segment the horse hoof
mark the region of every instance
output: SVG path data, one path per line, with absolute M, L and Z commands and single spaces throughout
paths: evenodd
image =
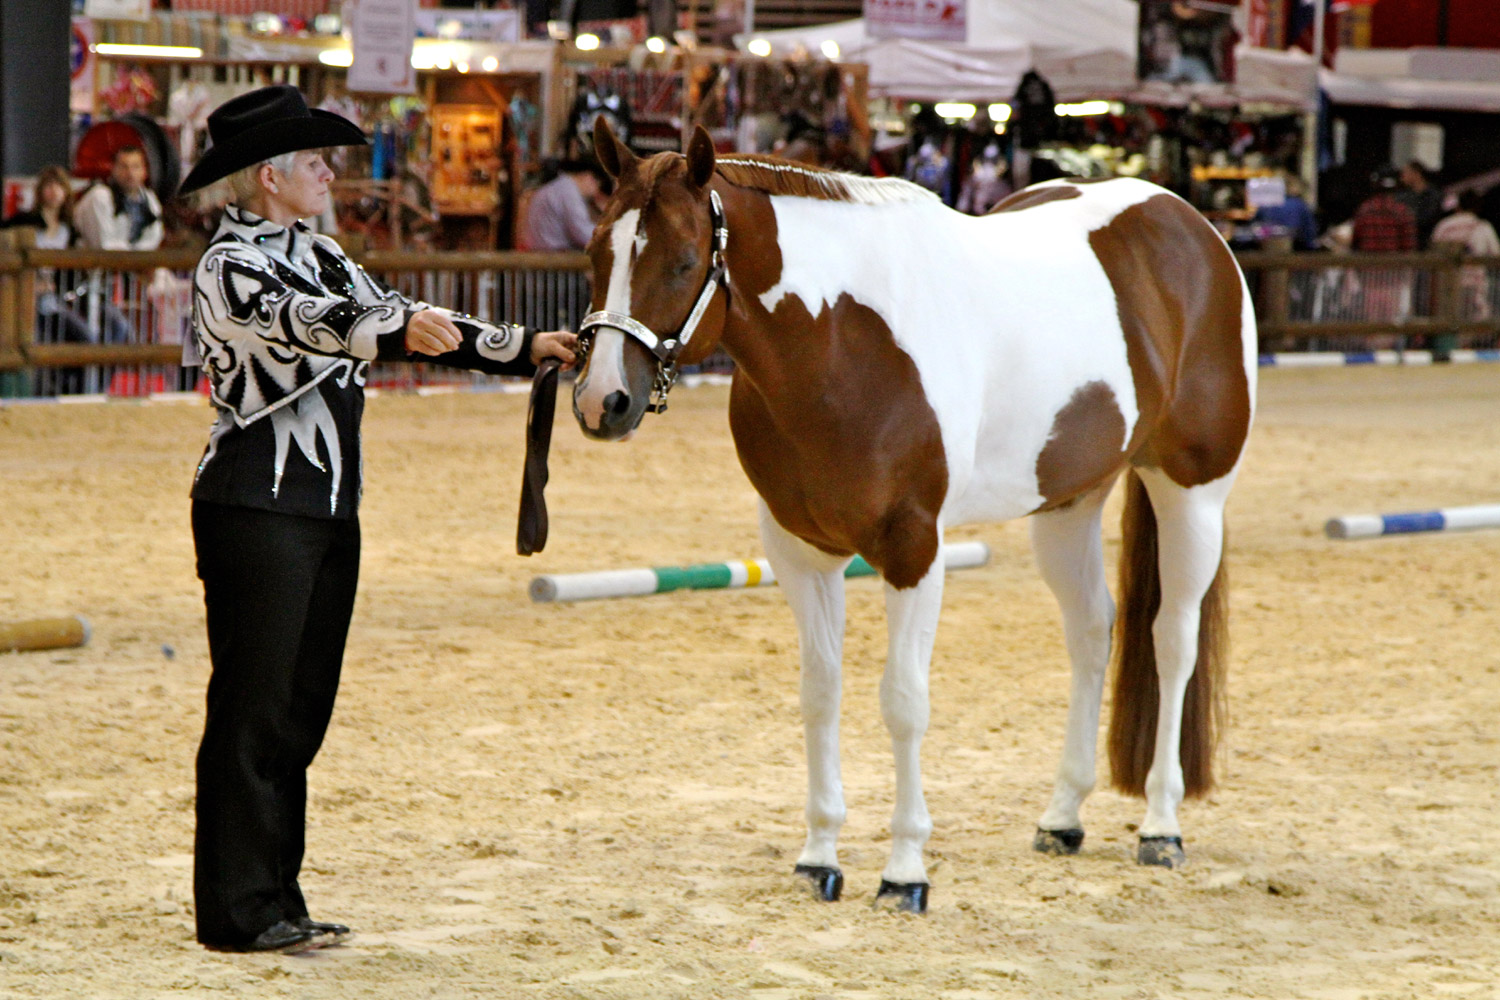
M 839 869 L 823 866 L 797 864 L 794 869 L 794 874 L 808 879 L 815 896 L 821 900 L 828 902 L 834 902 L 840 899 L 843 886 L 843 875 Z
M 1138 860 L 1140 864 L 1156 866 L 1174 869 L 1182 867 L 1186 862 L 1186 856 L 1182 846 L 1181 836 L 1142 836 L 1139 843 Z
M 1084 831 L 1080 828 L 1057 830 L 1048 830 L 1038 827 L 1033 843 L 1034 851 L 1051 855 L 1073 855 L 1078 854 L 1084 839 Z
M 896 911 L 917 914 L 926 914 L 930 887 L 929 883 L 893 883 L 882 879 L 874 901 L 874 907 L 887 906 Z

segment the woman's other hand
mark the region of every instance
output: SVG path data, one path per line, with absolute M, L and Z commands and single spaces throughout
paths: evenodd
M 576 361 L 577 335 L 569 331 L 548 331 L 534 333 L 531 344 L 531 361 L 538 365 L 544 358 L 553 357 L 563 362 L 561 366 L 562 370 L 570 370 Z

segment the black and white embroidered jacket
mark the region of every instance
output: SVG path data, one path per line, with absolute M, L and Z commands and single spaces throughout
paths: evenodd
M 360 429 L 367 369 L 372 360 L 417 360 L 494 374 L 531 375 L 530 336 L 523 327 L 490 323 L 445 309 L 464 337 L 459 349 L 433 358 L 406 353 L 405 330 L 413 313 L 434 307 L 386 289 L 351 261 L 332 238 L 314 234 L 300 223 L 284 228 L 231 205 L 194 273 L 194 333 L 218 416 L 193 484 L 193 499 L 327 518 L 351 518 L 357 511 L 361 481 Z

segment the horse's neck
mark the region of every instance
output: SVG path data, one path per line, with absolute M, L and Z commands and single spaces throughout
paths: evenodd
M 767 392 L 805 392 L 817 389 L 802 373 L 822 370 L 861 355 L 861 339 L 892 336 L 879 312 L 884 305 L 856 287 L 853 275 L 907 270 L 919 262 L 930 265 L 928 248 L 943 243 L 941 232 L 950 215 L 934 203 L 873 206 L 789 198 L 774 208 L 766 194 L 740 191 L 729 203 L 731 301 L 721 342 L 738 367 Z M 910 255 L 910 265 L 894 259 Z M 904 236 L 918 229 L 921 237 Z M 810 259 L 806 250 L 817 247 Z

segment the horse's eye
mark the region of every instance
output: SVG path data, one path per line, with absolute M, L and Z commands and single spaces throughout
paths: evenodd
M 673 269 L 673 275 L 677 277 L 684 276 L 694 269 L 697 263 L 697 259 L 695 255 L 686 255 L 678 259 Z

